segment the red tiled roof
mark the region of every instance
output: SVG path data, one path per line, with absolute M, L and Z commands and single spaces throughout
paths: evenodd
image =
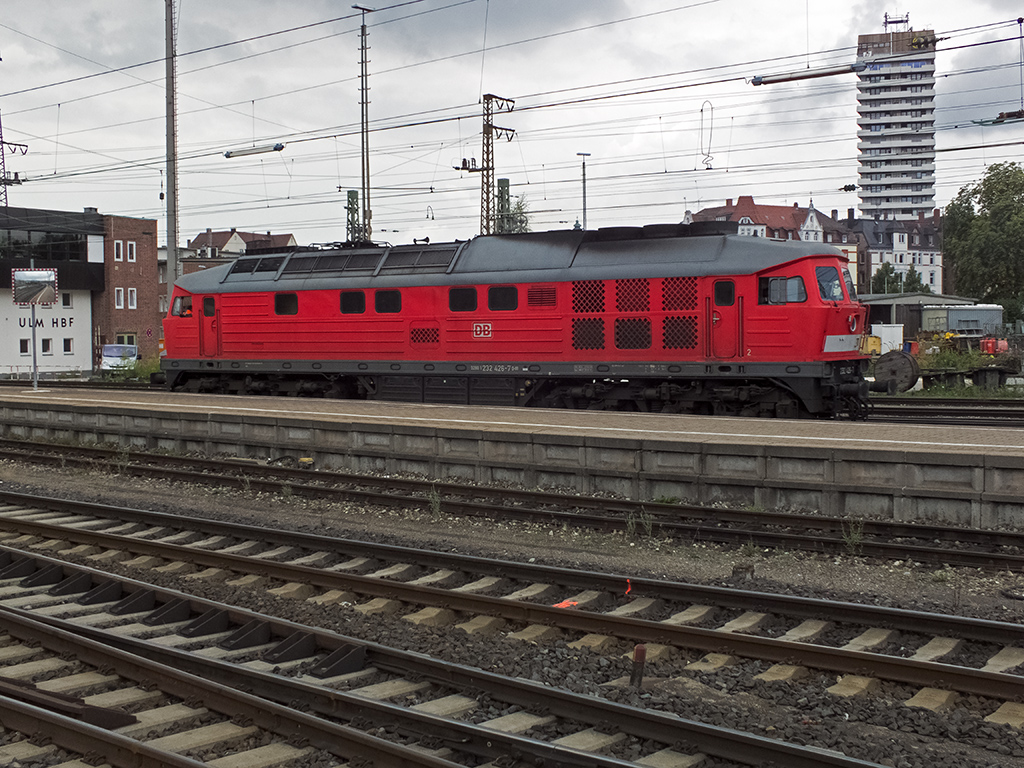
M 295 238 L 290 234 L 252 233 L 230 230 L 228 231 L 209 231 L 203 232 L 188 242 L 188 247 L 196 249 L 210 247 L 214 247 L 221 250 L 235 234 L 249 247 L 285 247 L 293 243 Z
M 774 236 L 775 231 L 784 235 L 792 231 L 796 237 L 812 209 L 815 213 L 823 230 L 827 232 L 846 231 L 836 221 L 822 211 L 806 207 L 756 204 L 752 196 L 747 195 L 738 197 L 734 204 L 730 199 L 726 205 L 703 209 L 692 216 L 695 221 L 725 220 L 739 223 L 744 218 L 748 218 L 753 224 L 766 226 L 768 236 Z

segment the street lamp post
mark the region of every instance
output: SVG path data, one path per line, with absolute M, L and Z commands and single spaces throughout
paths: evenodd
M 582 162 L 582 227 L 584 231 L 587 229 L 587 213 L 586 190 L 586 157 L 589 157 L 591 153 L 582 152 L 578 152 L 577 156 L 583 157 Z

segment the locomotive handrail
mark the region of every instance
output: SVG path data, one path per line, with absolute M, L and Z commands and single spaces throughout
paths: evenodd
M 379 276 L 380 272 L 387 260 L 388 257 L 393 247 L 389 244 L 383 248 L 383 251 L 372 274 L 373 278 Z
M 469 240 L 460 242 L 455 254 L 452 259 L 445 274 L 451 274 L 455 268 L 459 260 L 461 255 L 470 241 Z

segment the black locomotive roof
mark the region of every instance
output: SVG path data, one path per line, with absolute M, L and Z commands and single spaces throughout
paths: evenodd
M 425 284 L 523 283 L 591 279 L 608 279 L 750 274 L 810 255 L 843 255 L 832 246 L 796 241 L 782 241 L 736 235 L 736 224 L 728 222 L 701 223 L 606 228 L 588 231 L 566 230 L 508 235 L 486 235 L 462 242 L 389 246 L 334 244 L 327 246 L 248 254 L 229 264 L 182 276 L 177 284 L 192 293 L 209 293 L 410 286 Z

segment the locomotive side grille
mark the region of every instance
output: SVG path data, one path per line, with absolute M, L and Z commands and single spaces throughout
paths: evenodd
M 696 349 L 698 340 L 697 321 L 696 316 L 670 316 L 663 319 L 663 349 Z
M 345 270 L 368 270 L 375 269 L 380 260 L 380 255 L 376 253 L 370 254 L 353 254 L 345 266 Z
M 349 259 L 347 254 L 333 255 L 328 255 L 320 256 L 317 260 L 314 270 L 318 272 L 327 271 L 343 270 Z
M 533 307 L 555 307 L 557 302 L 556 291 L 554 285 L 534 285 L 529 287 L 527 294 L 527 305 Z
M 615 321 L 615 346 L 619 349 L 649 349 L 651 345 L 651 324 L 648 318 L 620 318 Z
M 681 311 L 697 309 L 697 279 L 693 277 L 672 277 L 663 280 L 663 304 L 662 309 L 666 311 Z
M 650 310 L 650 296 L 649 281 L 645 279 L 625 279 L 616 281 L 616 306 L 618 312 L 645 312 Z
M 573 348 L 577 350 L 591 350 L 604 349 L 605 344 L 604 333 L 604 321 L 600 318 L 579 318 L 573 320 Z
M 573 312 L 578 313 L 597 313 L 604 312 L 605 307 L 604 288 L 604 283 L 597 280 L 589 280 L 585 281 L 573 281 Z M 598 347 L 586 347 L 590 348 L 600 348 Z
M 435 327 L 427 327 L 425 328 L 413 328 L 410 330 L 411 338 L 410 340 L 412 344 L 418 344 L 422 345 L 429 344 L 437 344 L 439 341 L 439 329 Z

